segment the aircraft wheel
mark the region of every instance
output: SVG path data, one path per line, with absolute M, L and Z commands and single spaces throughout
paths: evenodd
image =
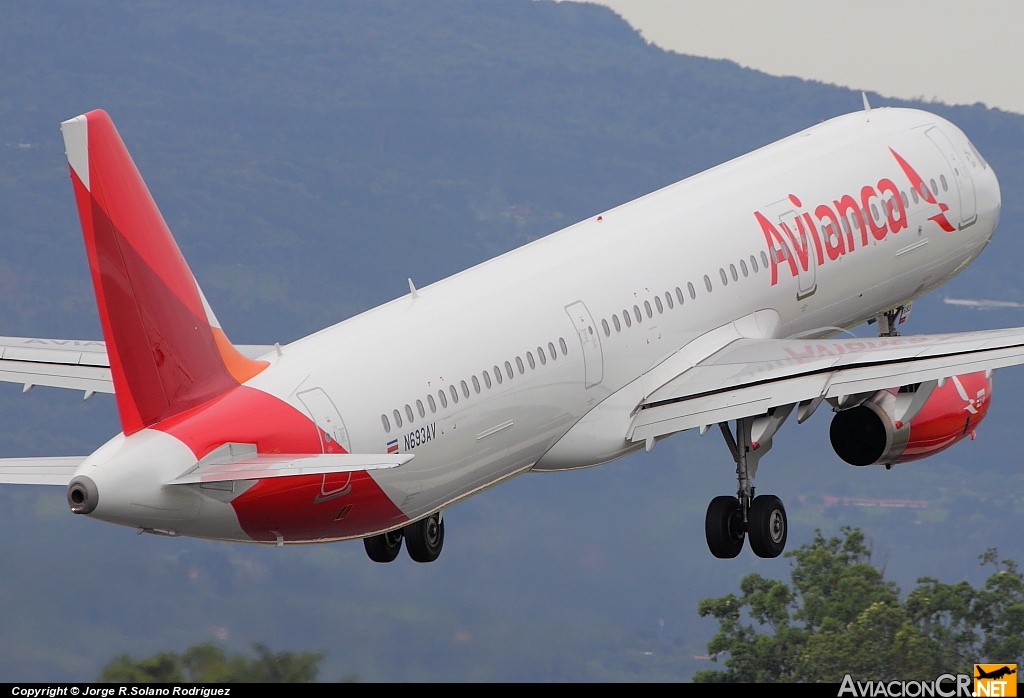
M 405 535 L 407 552 L 414 561 L 424 563 L 431 562 L 437 559 L 440 555 L 444 539 L 444 524 L 440 511 L 405 527 L 404 531 Z
M 403 529 L 397 530 L 378 535 L 369 537 L 363 539 L 365 549 L 368 556 L 373 562 L 386 563 L 394 561 L 397 557 L 402 547 L 403 535 Z
M 762 495 L 754 498 L 748 512 L 748 529 L 751 548 L 756 555 L 763 558 L 773 558 L 779 556 L 784 550 L 787 538 L 788 530 L 786 513 L 782 501 L 774 495 Z
M 705 527 L 708 546 L 710 551 L 715 557 L 724 559 L 736 557 L 742 549 L 745 537 L 742 516 L 742 512 L 738 498 L 729 496 L 720 496 L 713 499 L 709 505 L 706 516 Z

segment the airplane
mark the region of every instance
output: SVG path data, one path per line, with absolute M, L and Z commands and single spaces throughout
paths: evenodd
M 986 672 L 977 665 L 976 665 L 977 676 L 974 678 L 983 679 L 993 679 L 997 680 L 1016 673 L 1016 667 L 1012 668 L 1009 666 L 1003 666 L 990 672 Z
M 392 562 L 404 547 L 414 562 L 434 562 L 445 543 L 443 511 L 459 501 L 526 472 L 548 472 L 595 466 L 654 445 L 681 430 L 719 428 L 735 467 L 736 493 L 715 497 L 705 513 L 705 536 L 712 556 L 734 559 L 748 541 L 755 556 L 774 558 L 784 551 L 789 525 L 781 499 L 758 492 L 753 479 L 779 428 L 792 415 L 802 423 L 824 402 L 834 411 L 829 437 L 838 457 L 856 466 L 903 463 L 932 455 L 973 433 L 990 405 L 993 369 L 1024 363 L 1024 328 L 931 335 L 901 335 L 912 300 L 952 278 L 978 256 L 997 227 L 1001 198 L 996 174 L 963 133 L 939 115 L 907 108 L 870 108 L 840 116 L 590 218 L 421 289 L 409 281 L 409 293 L 290 344 L 238 347 L 229 342 L 108 115 L 96 109 L 61 124 L 104 341 L 0 338 L 0 380 L 114 394 L 122 430 L 89 456 L 0 459 L 0 482 L 63 486 L 71 512 L 148 533 L 279 545 L 361 539 L 372 562 Z M 875 324 L 875 338 L 848 337 L 842 331 L 865 322 Z

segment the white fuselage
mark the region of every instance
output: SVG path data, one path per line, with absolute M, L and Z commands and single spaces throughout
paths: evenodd
M 909 193 L 911 187 L 888 149 L 895 148 L 924 177 L 956 186 L 950 166 L 924 129 L 934 124 L 953 142 L 967 142 L 958 128 L 928 113 L 905 110 L 876 110 L 835 119 L 599 215 L 289 345 L 251 385 L 288 398 L 308 388 L 322 387 L 340 411 L 353 452 L 380 452 L 392 438 L 417 456 L 408 466 L 376 478 L 412 518 L 537 464 L 583 416 L 700 334 L 758 309 L 778 312 L 777 337 L 811 332 L 820 336 L 865 321 L 948 280 L 980 252 L 997 223 L 1000 198 L 994 173 L 980 163 L 970 171 L 977 221 L 950 234 L 928 220 L 938 209 Z M 754 214 L 793 194 L 812 207 L 875 184 L 886 176 L 908 194 L 908 228 L 859 246 L 819 266 L 812 255 L 815 292 L 798 301 L 800 279 L 781 264 L 776 285 L 770 285 L 765 238 Z M 582 461 L 550 463 L 555 469 L 602 463 L 627 451 L 625 413 L 622 432 L 611 435 Z M 582 330 L 593 337 L 585 350 L 566 307 L 582 302 L 594 323 Z M 949 222 L 959 225 L 959 197 L 939 186 L 939 198 L 950 203 Z M 448 407 L 441 406 L 438 392 L 447 392 Z
M 768 336 L 827 336 L 908 301 L 951 278 L 982 250 L 998 222 L 1000 195 L 995 175 L 955 126 L 932 114 L 916 110 L 884 109 L 850 114 L 827 122 L 601 214 L 295 342 L 266 357 L 271 365 L 246 385 L 279 397 L 308 414 L 351 453 L 411 452 L 416 456 L 404 466 L 370 473 L 394 505 L 411 521 L 523 471 L 569 469 L 606 462 L 638 447 L 626 439 L 632 411 L 652 388 L 644 379 L 664 359 L 708 331 L 758 311 Z M 175 532 L 208 537 L 245 538 L 225 507 L 218 515 L 175 522 Z M 841 206 L 844 197 L 868 208 L 864 232 L 848 223 L 857 216 Z M 930 199 L 916 192 L 896 152 L 933 191 Z M 907 203 L 893 201 L 892 183 Z

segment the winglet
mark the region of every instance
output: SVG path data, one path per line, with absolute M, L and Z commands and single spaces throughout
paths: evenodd
M 871 106 L 870 106 L 866 92 L 862 91 L 862 97 L 864 109 L 866 112 L 871 110 Z
M 127 435 L 220 395 L 263 369 L 267 364 L 242 357 L 226 339 L 134 163 L 108 115 L 99 109 L 63 122 L 61 126 L 115 392 L 122 429 Z

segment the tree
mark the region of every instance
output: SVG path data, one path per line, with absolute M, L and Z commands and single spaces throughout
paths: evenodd
M 912 679 L 928 680 L 950 671 L 969 673 L 973 663 L 983 661 L 1024 663 L 1024 577 L 1011 559 L 999 562 L 994 548 L 980 556 L 981 564 L 997 568 L 980 590 L 963 581 L 950 585 L 931 578 L 920 578 L 915 589 L 901 602 L 898 588 L 871 564 L 871 552 L 860 529 L 843 527 L 843 537 L 824 538 L 819 530 L 813 541 L 785 555 L 794 559 L 790 585 L 751 573 L 740 582 L 740 593 L 700 601 L 699 614 L 718 618 L 719 630 L 707 645 L 713 660 L 722 661 L 726 670 L 703 670 L 693 675 L 696 682 L 841 681 L 845 674 L 871 680 Z
M 272 652 L 264 645 L 256 642 L 252 646 L 256 656 L 250 657 L 240 654 L 228 655 L 222 647 L 212 643 L 204 643 L 187 648 L 182 654 L 163 652 L 138 660 L 126 654 L 119 655 L 103 667 L 98 680 L 106 682 L 131 683 L 159 682 L 166 683 L 192 682 L 197 683 L 303 683 L 315 681 L 324 654 L 311 652 Z M 345 680 L 354 681 L 356 677 L 350 676 Z

